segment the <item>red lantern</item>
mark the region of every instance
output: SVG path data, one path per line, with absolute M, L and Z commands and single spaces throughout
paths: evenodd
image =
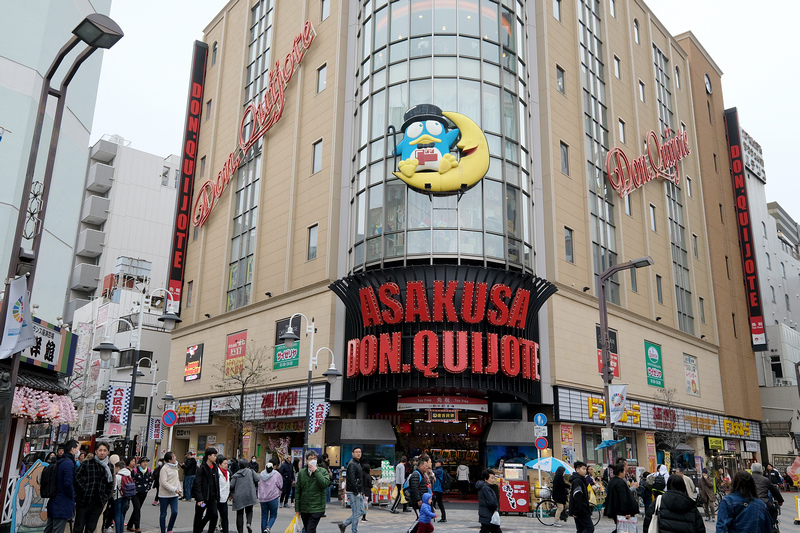
M 411 424 L 407 422 L 403 422 L 399 425 L 399 429 L 400 433 L 404 434 L 409 434 L 411 431 Z
M 468 426 L 468 431 L 471 436 L 477 436 L 481 434 L 482 430 L 482 429 L 477 423 L 473 423 Z

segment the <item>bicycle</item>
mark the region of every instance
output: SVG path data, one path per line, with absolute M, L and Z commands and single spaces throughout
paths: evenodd
M 534 514 L 542 525 L 552 526 L 559 520 L 557 503 L 551 497 L 550 489 L 542 488 L 539 494 L 541 499 L 534 509 Z M 600 507 L 595 504 L 590 504 L 591 514 L 592 521 L 594 525 L 598 524 L 602 515 Z M 563 513 L 568 513 L 568 506 L 565 506 Z

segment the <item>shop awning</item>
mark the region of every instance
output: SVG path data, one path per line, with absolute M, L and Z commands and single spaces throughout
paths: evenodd
M 535 424 L 531 422 L 501 421 L 495 421 L 491 425 L 485 441 L 485 445 L 522 445 L 533 446 L 536 438 L 534 431 Z
M 681 453 L 695 453 L 694 449 L 688 445 L 684 443 L 680 443 L 675 447 L 675 451 Z
M 389 420 L 369 419 L 343 419 L 339 421 L 341 423 L 339 439 L 328 438 L 330 442 L 354 443 L 363 444 L 395 444 L 397 440 L 395 433 Z M 327 427 L 335 433 L 335 424 L 331 424 L 332 420 Z

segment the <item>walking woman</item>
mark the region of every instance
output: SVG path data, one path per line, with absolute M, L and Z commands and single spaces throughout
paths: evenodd
M 183 494 L 178 473 L 178 462 L 174 453 L 170 451 L 165 453 L 164 462 L 159 475 L 159 486 L 158 490 L 160 509 L 160 529 L 161 533 L 172 533 L 173 529 L 178 513 L 178 500 Z M 171 516 L 167 527 L 166 518 L 168 509 L 171 509 Z
M 243 533 L 244 519 L 246 514 L 246 525 L 248 533 L 252 533 L 252 525 L 253 506 L 259 502 L 256 488 L 260 480 L 259 474 L 249 468 L 249 462 L 243 458 L 239 463 L 239 470 L 231 477 L 230 486 L 230 490 L 232 495 L 233 509 L 237 513 L 236 522 L 238 533 Z
M 228 469 L 229 460 L 220 454 L 217 458 L 217 464 L 219 471 L 219 498 L 218 509 L 219 521 L 222 533 L 228 533 L 229 529 L 228 506 L 228 502 L 230 495 L 230 483 L 231 475 Z
M 560 521 L 566 521 L 566 515 L 565 511 L 568 495 L 568 490 L 567 485 L 564 479 L 565 470 L 565 466 L 559 466 L 554 475 L 552 497 L 557 506 L 556 520 L 554 524 L 555 527 L 563 527 Z
M 697 509 L 695 501 L 687 495 L 686 485 L 683 477 L 678 475 L 672 475 L 667 482 L 667 492 L 657 498 L 654 513 L 658 518 L 658 533 L 705 533 L 706 530 L 700 513 Z
M 264 471 L 260 472 L 260 478 L 258 486 L 257 494 L 261 509 L 261 529 L 262 533 L 271 533 L 271 529 L 276 521 L 283 484 L 283 477 L 274 467 L 272 463 L 268 462 Z
M 499 510 L 499 504 L 496 492 L 492 489 L 495 479 L 494 473 L 489 470 L 483 470 L 480 481 L 476 482 L 475 486 L 478 492 L 478 513 L 480 526 L 480 533 L 502 533 L 499 523 L 492 523 L 493 514 Z
M 732 492 L 723 498 L 717 513 L 716 533 L 770 533 L 772 529 L 772 522 L 766 504 L 758 498 L 755 481 L 750 473 L 745 471 L 736 472 L 733 482 Z

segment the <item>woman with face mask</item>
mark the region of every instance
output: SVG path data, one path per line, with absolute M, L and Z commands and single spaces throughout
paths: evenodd
M 174 453 L 170 451 L 165 453 L 164 462 L 159 475 L 159 490 L 158 490 L 160 509 L 160 527 L 161 533 L 172 533 L 173 528 L 178 514 L 178 500 L 183 494 L 178 474 L 178 462 Z M 168 527 L 166 523 L 167 509 L 171 508 L 171 514 Z
M 261 529 L 262 533 L 271 533 L 271 529 L 276 521 L 283 484 L 283 477 L 274 467 L 273 462 L 268 462 L 265 469 L 260 474 L 260 478 L 257 491 L 261 509 Z

